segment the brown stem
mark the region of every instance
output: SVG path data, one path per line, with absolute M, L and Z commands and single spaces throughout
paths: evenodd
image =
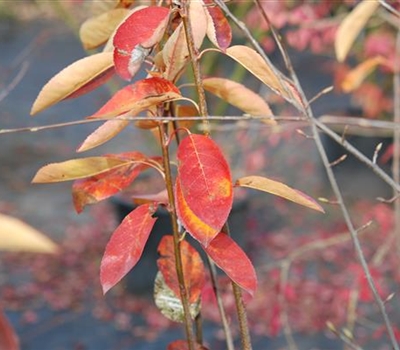
M 203 344 L 203 334 L 202 323 L 202 319 L 201 310 L 198 315 L 197 315 L 195 319 L 196 333 L 196 340 L 198 344 Z
M 180 243 L 180 236 L 178 224 L 178 220 L 175 207 L 175 201 L 173 187 L 173 182 L 170 165 L 169 150 L 167 145 L 166 136 L 162 126 L 159 126 L 159 134 L 161 142 L 164 169 L 165 173 L 165 181 L 168 194 L 169 204 L 169 211 L 171 216 L 173 233 L 174 247 L 174 252 L 176 264 L 176 270 L 178 278 L 180 293 L 184 314 L 184 321 L 189 350 L 195 350 L 195 338 L 193 328 L 193 324 L 190 312 L 188 293 L 185 284 L 181 254 Z
M 243 300 L 241 288 L 234 282 L 232 280 L 232 286 L 237 312 L 239 323 L 239 327 L 241 338 L 242 350 L 250 350 L 252 349 L 250 333 L 247 319 L 247 315 Z M 225 232 L 229 236 L 231 236 L 228 222 L 226 222 L 223 228 L 223 232 Z
M 191 64 L 194 76 L 195 84 L 199 100 L 200 115 L 205 118 L 203 122 L 205 134 L 209 134 L 209 121 L 207 120 L 208 114 L 206 98 L 202 80 L 201 72 L 200 67 L 200 63 L 198 59 L 198 51 L 195 45 L 193 35 L 191 24 L 188 16 L 189 10 L 189 3 L 186 1 L 182 1 L 182 7 L 180 11 L 180 14 L 183 22 L 188 50 L 191 61 Z
M 207 260 L 209 268 L 210 273 L 211 281 L 216 298 L 223 327 L 226 339 L 227 350 L 234 350 L 234 347 L 232 335 L 228 321 L 223 303 L 221 294 L 218 287 L 217 277 L 217 273 L 216 268 L 214 263 L 207 254 Z
M 393 78 L 394 92 L 393 90 L 394 98 L 394 122 L 399 124 L 400 120 L 400 96 L 397 94 L 400 94 L 400 64 L 397 62 L 400 58 L 400 30 L 397 31 L 396 45 L 395 70 Z M 393 155 L 392 172 L 393 178 L 396 183 L 399 183 L 400 179 L 400 133 L 399 129 L 395 129 L 394 132 L 393 142 L 394 146 L 393 151 Z M 400 201 L 396 200 L 394 204 L 395 226 L 394 234 L 396 235 L 397 252 L 400 256 Z M 398 192 L 394 191 L 394 196 L 396 196 Z

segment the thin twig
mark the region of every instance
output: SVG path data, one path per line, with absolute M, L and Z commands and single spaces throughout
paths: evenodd
M 263 16 L 266 20 L 274 37 L 278 44 L 278 46 L 283 57 L 287 68 L 297 89 L 304 107 L 304 114 L 309 120 L 315 140 L 316 146 L 321 157 L 330 182 L 331 186 L 338 201 L 345 221 L 350 233 L 355 249 L 356 254 L 361 265 L 370 289 L 382 316 L 392 346 L 395 350 L 399 350 L 399 348 L 390 320 L 386 311 L 385 305 L 378 292 L 373 278 L 366 260 L 359 240 L 348 210 L 346 206 L 335 176 L 332 169 L 329 165 L 329 161 L 325 149 L 318 131 L 317 123 L 312 110 L 308 103 L 301 84 L 291 62 L 291 60 L 286 50 L 283 46 L 280 38 L 262 7 L 259 3 L 259 0 L 254 0 L 258 5 L 261 10 Z M 395 187 L 399 188 L 398 182 Z
M 22 62 L 21 66 L 17 74 L 7 86 L 1 91 L 0 92 L 0 102 L 4 100 L 7 95 L 19 84 L 27 72 L 29 67 L 29 62 L 27 61 L 23 61 L 25 62 Z
M 400 123 L 400 96 L 398 96 L 400 93 L 400 65 L 398 61 L 400 60 L 400 30 L 398 30 L 396 40 L 395 66 L 393 80 L 394 92 L 393 90 L 394 108 L 394 123 Z M 399 183 L 400 179 L 400 130 L 395 128 L 393 138 L 393 155 L 392 172 L 393 178 L 395 182 Z M 394 205 L 395 225 L 395 230 L 397 251 L 400 255 L 400 201 L 395 201 Z M 397 194 L 394 190 L 394 196 Z
M 176 270 L 179 286 L 180 294 L 183 310 L 183 315 L 187 341 L 188 347 L 189 350 L 195 350 L 195 337 L 193 329 L 193 324 L 190 312 L 189 300 L 188 295 L 188 291 L 185 284 L 185 280 L 183 272 L 183 266 L 181 254 L 181 247 L 180 234 L 178 224 L 178 220 L 175 205 L 175 200 L 172 175 L 170 165 L 169 151 L 163 126 L 159 126 L 159 136 L 161 141 L 161 145 L 165 175 L 165 182 L 168 194 L 169 204 L 169 211 L 171 215 L 171 220 L 174 245 L 174 250 Z
M 218 289 L 217 273 L 215 265 L 207 254 L 207 261 L 209 268 L 211 279 L 211 281 L 216 298 L 220 316 L 225 335 L 226 341 L 227 350 L 234 350 L 234 345 L 231 330 L 226 314 L 221 294 L 219 288 Z

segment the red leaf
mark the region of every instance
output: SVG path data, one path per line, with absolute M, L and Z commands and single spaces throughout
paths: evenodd
M 209 246 L 204 248 L 207 253 L 219 268 L 223 270 L 229 277 L 232 280 L 251 295 L 253 296 L 257 286 L 257 277 L 253 265 L 243 250 L 225 233 L 221 232 L 210 242 Z
M 176 340 L 169 344 L 168 345 L 167 350 L 189 350 L 188 344 L 187 340 Z M 208 350 L 207 348 L 197 343 L 196 342 L 195 349 L 196 350 Z
M 197 241 L 201 242 L 205 245 L 208 245 L 211 240 L 219 233 L 219 230 L 211 227 L 198 218 L 188 206 L 184 197 L 181 190 L 179 179 L 177 179 L 175 186 L 175 192 L 176 208 L 179 219 L 182 223 L 185 228 Z
M 14 330 L 7 319 L 3 312 L 0 309 L 0 350 L 18 350 L 20 349 L 19 345 L 19 341 L 17 336 Z
M 213 0 L 202 0 L 206 5 L 205 7 L 207 11 L 209 16 L 208 18 L 207 35 L 211 42 L 215 45 L 222 50 L 224 50 L 229 47 L 232 39 L 232 33 L 231 28 L 228 21 L 220 8 L 214 4 Z
M 165 79 L 157 77 L 151 77 L 151 78 L 140 80 L 131 85 L 127 86 L 115 93 L 111 99 L 99 110 L 88 118 L 101 118 L 114 117 L 129 112 L 133 115 L 133 112 L 137 113 L 147 108 L 151 105 L 157 104 L 171 98 L 168 93 L 175 97 L 175 95 L 180 95 L 178 88 L 172 83 Z
M 113 43 L 115 48 L 114 51 L 114 60 L 116 71 L 123 79 L 130 80 L 149 52 L 149 49 L 159 42 L 163 35 L 169 20 L 170 11 L 167 7 L 150 6 L 135 12 L 126 19 L 118 28 L 114 37 Z
M 119 159 L 133 160 L 128 164 L 88 178 L 75 181 L 72 188 L 73 203 L 75 208 L 78 213 L 82 212 L 85 205 L 89 204 L 93 204 L 110 197 L 119 192 L 131 184 L 140 173 L 149 167 L 149 165 L 143 163 L 147 158 L 142 154 L 138 152 L 133 152 L 128 155 L 125 154 L 113 156 Z
M 100 273 L 100 278 L 103 291 L 104 294 L 123 278 L 136 264 L 139 260 L 142 254 L 150 233 L 157 219 L 152 217 L 157 207 L 152 204 L 145 204 L 138 207 L 125 217 L 125 218 L 112 235 L 107 245 L 101 262 Z
M 189 294 L 189 302 L 194 303 L 198 300 L 205 282 L 205 275 L 203 262 L 198 252 L 186 241 L 182 241 L 180 244 L 184 278 L 186 287 Z M 173 235 L 165 235 L 162 239 L 158 247 L 158 250 L 160 257 L 157 261 L 159 269 L 162 274 L 167 285 L 175 294 L 180 299 L 180 291 L 178 279 L 176 271 Z
M 188 208 L 205 224 L 215 230 L 212 236 L 202 235 L 200 231 L 196 238 L 206 247 L 212 239 L 217 235 L 226 221 L 232 207 L 233 197 L 233 190 L 231 176 L 229 166 L 217 144 L 208 137 L 201 135 L 191 134 L 184 139 L 179 146 L 177 153 L 177 157 L 179 161 L 178 169 L 179 187 Z

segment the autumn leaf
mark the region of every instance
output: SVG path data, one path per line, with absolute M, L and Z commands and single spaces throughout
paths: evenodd
M 164 77 L 169 80 L 176 81 L 180 73 L 182 72 L 190 58 L 183 23 L 180 23 L 164 45 L 162 53 L 163 63 L 165 67 Z M 193 41 L 196 48 L 200 48 L 206 35 L 207 23 L 207 19 L 203 4 L 201 1 L 194 1 L 190 3 L 189 12 L 189 22 L 190 20 L 193 36 Z
M 165 79 L 157 77 L 145 78 L 123 88 L 115 93 L 107 103 L 94 114 L 87 118 L 110 118 L 127 113 L 132 116 L 150 107 L 150 106 L 159 104 L 175 98 L 181 97 L 179 90 L 173 83 Z
M 129 162 L 121 166 L 85 179 L 78 180 L 73 183 L 72 190 L 72 194 L 74 206 L 77 212 L 80 213 L 87 204 L 93 204 L 110 197 L 121 191 L 132 183 L 138 175 L 149 167 L 146 156 L 138 152 L 132 152 L 128 158 Z M 117 154 L 113 156 L 120 158 Z M 155 199 L 150 202 L 154 203 Z
M 182 303 L 179 297 L 176 296 L 174 292 L 169 287 L 165 281 L 163 275 L 159 272 L 158 272 L 155 279 L 154 286 L 154 300 L 156 305 L 159 310 L 167 319 L 177 322 L 184 323 L 185 319 L 185 315 Z M 201 301 L 199 299 L 194 302 L 189 304 L 189 310 L 191 318 L 194 320 L 200 311 Z
M 167 101 L 181 97 L 179 91 L 175 85 L 165 79 L 156 77 L 140 80 L 131 85 L 127 86 L 115 93 L 109 101 L 98 111 L 94 114 L 88 117 L 89 119 L 100 118 L 115 118 L 106 122 L 89 135 L 84 141 L 77 151 L 82 152 L 96 147 L 108 141 L 117 135 L 129 124 L 129 120 L 123 120 L 123 118 L 133 116 L 151 107 Z
M 196 234 L 186 227 L 190 233 L 206 247 L 209 243 L 221 229 L 225 223 L 232 207 L 233 197 L 233 192 L 231 176 L 229 166 L 218 145 L 208 137 L 201 135 L 191 134 L 183 139 L 179 146 L 177 151 L 178 165 L 178 188 L 185 202 L 181 207 L 182 209 L 186 205 L 195 216 L 212 229 L 206 233 Z
M 205 275 L 203 262 L 199 253 L 186 241 L 184 240 L 180 242 L 180 247 L 184 278 L 189 297 L 189 302 L 193 303 L 199 300 L 205 281 Z M 159 243 L 158 250 L 160 257 L 157 261 L 157 263 L 159 270 L 162 274 L 167 285 L 175 294 L 180 299 L 180 290 L 179 283 L 176 271 L 176 265 L 174 249 L 173 235 L 165 235 Z
M 7 251 L 41 253 L 54 254 L 58 252 L 58 248 L 56 244 L 42 233 L 18 219 L 7 215 L 0 214 L 0 250 Z
M 186 340 L 176 340 L 168 344 L 167 350 L 189 350 L 188 341 Z M 202 345 L 199 344 L 195 344 L 195 349 L 193 350 L 208 350 L 207 348 Z
M 75 62 L 61 71 L 56 75 L 42 88 L 31 109 L 31 116 L 65 99 L 79 96 L 92 90 L 105 83 L 114 73 L 114 64 L 112 58 L 112 54 L 107 52 L 103 52 L 86 57 Z
M 376 56 L 368 59 L 364 61 L 348 72 L 344 78 L 341 84 L 342 91 L 346 93 L 349 93 L 360 87 L 363 82 L 367 76 L 371 74 L 376 68 L 379 65 L 385 64 L 387 61 L 384 57 L 380 56 Z
M 124 8 L 115 8 L 108 11 L 97 16 L 92 17 L 88 19 L 81 25 L 79 33 L 81 42 L 86 50 L 94 49 L 107 42 L 107 41 L 114 31 L 120 22 L 128 15 L 130 11 Z
M 309 208 L 320 212 L 324 212 L 323 208 L 313 199 L 307 195 L 300 191 L 294 189 L 280 182 L 269 179 L 264 177 L 256 176 L 250 176 L 241 178 L 237 181 L 235 185 L 237 186 L 250 188 L 270 193 Z
M 232 38 L 232 33 L 231 28 L 228 21 L 220 8 L 211 0 L 203 0 L 206 6 L 205 7 L 208 20 L 207 27 L 207 35 L 212 43 L 223 51 L 228 48 L 231 42 Z
M 82 143 L 78 148 L 76 152 L 83 152 L 92 149 L 101 145 L 110 140 L 116 136 L 129 125 L 129 121 L 125 120 L 121 120 L 117 116 L 115 119 L 107 121 L 90 134 Z M 124 116 L 122 114 L 121 118 Z
M 138 262 L 143 252 L 146 243 L 157 218 L 151 217 L 157 208 L 152 204 L 145 204 L 138 207 L 128 214 L 112 235 L 107 245 L 101 262 L 100 271 L 100 278 L 103 291 L 104 294 L 119 282 Z
M 19 340 L 17 335 L 14 330 L 3 311 L 0 308 L 0 349 L 3 350 L 18 350 L 20 349 Z
M 180 221 L 185 228 L 187 232 L 189 232 L 193 238 L 207 246 L 212 239 L 219 233 L 219 230 L 210 226 L 204 222 L 196 216 L 188 205 L 181 191 L 179 179 L 176 180 L 175 187 L 175 197 L 177 214 Z
M 370 18 L 372 16 L 379 6 L 379 0 L 363 0 L 349 13 L 341 23 L 337 30 L 335 38 L 335 50 L 337 59 L 339 62 L 343 62 L 347 56 L 355 40 Z
M 130 80 L 137 71 L 143 61 L 148 54 L 150 49 L 160 41 L 163 35 L 169 20 L 170 11 L 167 7 L 150 6 L 136 11 L 126 18 L 120 25 L 115 33 L 113 42 L 114 46 L 114 62 L 117 73 L 125 80 Z
M 208 247 L 204 247 L 204 249 L 209 256 L 215 263 L 215 264 L 227 274 L 229 278 L 251 295 L 253 296 L 257 288 L 257 277 L 253 265 L 245 253 L 236 243 L 233 239 L 223 232 L 220 232 L 210 243 Z
M 240 45 L 236 45 L 228 48 L 224 53 L 236 61 L 272 90 L 284 98 L 289 102 L 298 105 L 300 102 L 299 98 L 291 82 L 278 73 L 277 69 L 266 62 L 256 51 L 249 47 Z
M 39 169 L 32 181 L 34 183 L 47 183 L 69 181 L 96 175 L 120 166 L 125 164 L 129 161 L 111 157 L 103 157 L 91 157 L 78 159 L 74 159 L 58 163 L 51 163 Z
M 240 109 L 246 113 L 254 116 L 273 117 L 273 114 L 269 106 L 261 96 L 260 96 L 241 84 L 228 79 L 220 78 L 216 78 L 207 78 L 203 79 L 203 85 L 204 89 L 210 92 L 234 106 Z M 272 119 L 265 119 L 265 122 L 272 125 L 276 125 L 276 122 Z

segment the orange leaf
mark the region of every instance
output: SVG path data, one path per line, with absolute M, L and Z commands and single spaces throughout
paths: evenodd
M 373 72 L 378 65 L 384 64 L 388 61 L 381 56 L 377 56 L 368 59 L 358 65 L 353 69 L 348 72 L 341 83 L 341 87 L 344 92 L 347 93 L 351 92 L 360 87 L 365 78 Z
M 189 350 L 188 341 L 186 340 L 176 340 L 168 344 L 167 350 Z M 193 350 L 208 350 L 207 348 L 199 344 L 195 344 L 195 349 Z
M 100 278 L 103 291 L 104 294 L 122 279 L 138 262 L 142 254 L 150 233 L 157 219 L 152 217 L 156 209 L 155 205 L 149 204 L 145 204 L 138 207 L 128 214 L 112 235 L 107 245 L 101 262 L 100 271 Z
M 270 193 L 309 208 L 320 212 L 324 212 L 323 208 L 313 199 L 307 195 L 300 191 L 294 189 L 280 182 L 269 179 L 264 177 L 256 176 L 249 176 L 241 178 L 236 182 L 236 186 L 246 187 Z
M 144 155 L 138 152 L 132 152 L 127 159 L 129 162 L 121 166 L 100 174 L 88 178 L 75 181 L 72 188 L 72 194 L 74 206 L 78 213 L 82 212 L 84 206 L 88 204 L 93 204 L 110 197 L 119 192 L 131 184 L 138 175 L 150 166 L 144 162 L 148 159 Z M 113 155 L 117 158 L 123 159 L 124 155 Z
M 42 88 L 31 109 L 31 116 L 67 98 L 75 97 L 88 92 L 96 88 L 110 78 L 114 72 L 112 54 L 108 52 L 104 52 L 89 56 L 75 62 L 61 71 L 56 75 Z
M 197 217 L 190 208 L 187 203 L 181 191 L 179 179 L 177 179 L 175 186 L 175 196 L 177 213 L 180 220 L 185 228 L 197 241 L 201 242 L 205 245 L 208 245 L 211 240 L 219 233 L 219 230 L 211 227 Z
M 153 105 L 156 105 L 181 96 L 177 87 L 169 81 L 165 79 L 157 77 L 151 77 L 151 78 L 140 80 L 117 91 L 107 103 L 99 110 L 94 114 L 87 118 L 111 118 L 129 112 L 129 115 L 134 115 L 144 110 Z
M 177 151 L 178 165 L 178 174 L 179 188 L 188 207 L 192 213 L 205 224 L 214 230 L 214 234 L 210 236 L 206 235 L 202 235 L 195 237 L 203 244 L 207 246 L 211 239 L 219 232 L 226 221 L 232 207 L 233 197 L 233 192 L 231 176 L 229 166 L 220 149 L 216 143 L 208 137 L 202 135 L 190 134 L 180 144 Z
M 243 85 L 228 79 L 220 78 L 216 78 L 207 78 L 203 79 L 203 83 L 204 89 L 214 94 L 232 105 L 253 116 L 273 117 L 273 114 L 270 108 L 263 98 Z M 275 121 L 271 119 L 265 119 L 265 122 L 272 125 L 276 125 Z
M 199 254 L 187 241 L 184 240 L 180 242 L 181 256 L 183 268 L 183 272 L 185 283 L 189 296 L 189 302 L 193 303 L 199 300 L 205 281 L 205 275 L 203 262 Z M 176 271 L 176 265 L 174 249 L 173 235 L 165 235 L 159 243 L 158 250 L 160 257 L 157 261 L 158 267 L 163 276 L 165 281 L 168 286 L 175 294 L 180 299 L 180 290 L 179 283 Z
M 379 6 L 379 0 L 363 0 L 349 13 L 341 23 L 336 33 L 335 42 L 335 50 L 337 59 L 339 62 L 343 62 L 347 56 L 355 40 L 361 31 L 364 27 L 371 16 L 372 16 Z
M 246 291 L 253 296 L 257 288 L 257 277 L 252 263 L 242 249 L 237 245 L 233 239 L 223 232 L 221 232 L 211 241 L 208 247 L 203 247 L 206 252 L 219 268 L 223 270 L 229 277 L 233 281 Z
M 113 42 L 115 48 L 114 53 L 114 60 L 117 73 L 124 79 L 130 80 L 146 57 L 149 51 L 147 49 L 151 48 L 161 40 L 169 20 L 170 11 L 167 7 L 149 6 L 133 13 L 125 19 L 118 28 L 115 34 Z
M 89 157 L 87 158 L 75 159 L 62 162 L 49 164 L 41 168 L 36 174 L 32 181 L 34 183 L 47 183 L 67 181 L 83 178 L 99 174 L 120 166 L 126 164 L 127 160 L 109 157 Z

